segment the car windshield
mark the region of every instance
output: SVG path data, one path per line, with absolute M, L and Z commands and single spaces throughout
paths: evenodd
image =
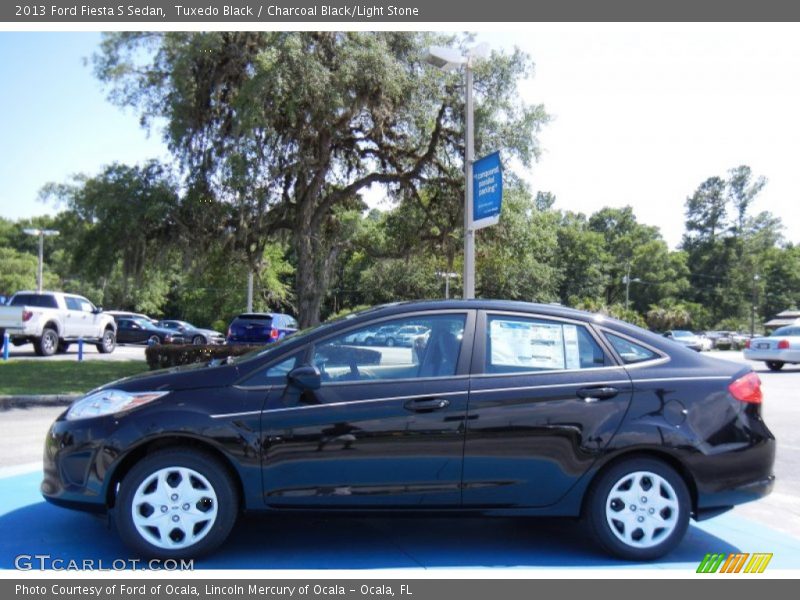
M 693 337 L 693 333 L 689 331 L 679 330 L 675 330 L 677 331 L 673 331 L 673 336 L 676 337 Z

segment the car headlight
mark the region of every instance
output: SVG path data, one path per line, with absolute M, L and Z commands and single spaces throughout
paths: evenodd
M 116 389 L 106 389 L 91 393 L 73 403 L 66 413 L 66 420 L 76 420 L 97 417 L 126 411 L 157 399 L 169 393 L 168 391 L 156 392 L 151 391 L 141 392 L 128 392 Z

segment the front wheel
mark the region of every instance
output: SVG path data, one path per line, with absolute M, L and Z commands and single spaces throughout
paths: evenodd
M 115 350 L 116 344 L 116 337 L 114 331 L 110 329 L 104 330 L 104 332 L 100 343 L 96 345 L 98 352 L 105 354 L 110 354 Z
M 199 336 L 195 336 L 192 340 L 192 344 L 195 345 L 203 345 L 207 342 L 203 336 L 197 335 Z
M 121 482 L 115 515 L 117 528 L 124 542 L 135 551 L 144 556 L 175 559 L 197 557 L 212 551 L 226 539 L 235 524 L 239 510 L 235 483 L 223 464 L 212 455 L 196 450 L 172 449 L 151 454 L 134 466 Z
M 590 490 L 585 507 L 584 516 L 589 531 L 599 546 L 610 553 L 628 560 L 652 560 L 665 555 L 674 549 L 683 538 L 687 529 L 691 510 L 691 499 L 685 482 L 672 468 L 658 460 L 646 458 L 624 460 L 600 474 Z
M 781 361 L 766 361 L 766 366 L 772 371 L 780 371 L 783 367 L 785 363 Z

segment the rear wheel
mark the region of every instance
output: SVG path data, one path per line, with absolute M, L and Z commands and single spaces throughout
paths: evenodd
M 688 527 L 691 505 L 690 496 L 685 482 L 672 468 L 658 460 L 646 458 L 624 460 L 604 471 L 593 484 L 586 501 L 584 517 L 590 532 L 599 546 L 611 554 L 630 560 L 651 560 L 661 557 L 673 550 L 683 538 Z
M 150 346 L 156 345 L 159 345 L 161 342 L 160 338 L 156 335 L 152 335 L 148 338 L 147 343 Z
M 395 346 L 395 340 L 391 337 L 386 340 L 386 346 L 391 347 Z
M 172 449 L 151 454 L 134 466 L 121 482 L 115 515 L 117 527 L 124 542 L 141 555 L 165 558 L 186 558 L 200 556 L 213 550 L 227 538 L 238 516 L 238 499 L 235 484 L 225 467 L 212 455 L 196 450 Z
M 57 332 L 53 329 L 49 328 L 45 328 L 42 333 L 42 336 L 38 338 L 34 341 L 34 346 L 36 354 L 40 356 L 51 356 L 55 354 L 58 348 L 59 340 Z
M 781 361 L 766 361 L 766 366 L 772 371 L 778 371 L 782 369 L 785 363 Z

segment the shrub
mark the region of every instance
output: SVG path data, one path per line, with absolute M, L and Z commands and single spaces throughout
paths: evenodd
M 145 355 L 148 366 L 152 370 L 197 363 L 208 362 L 214 359 L 223 359 L 229 357 L 242 355 L 254 350 L 265 349 L 264 345 L 253 346 L 245 345 L 190 345 L 160 345 L 148 346 L 145 351 Z

